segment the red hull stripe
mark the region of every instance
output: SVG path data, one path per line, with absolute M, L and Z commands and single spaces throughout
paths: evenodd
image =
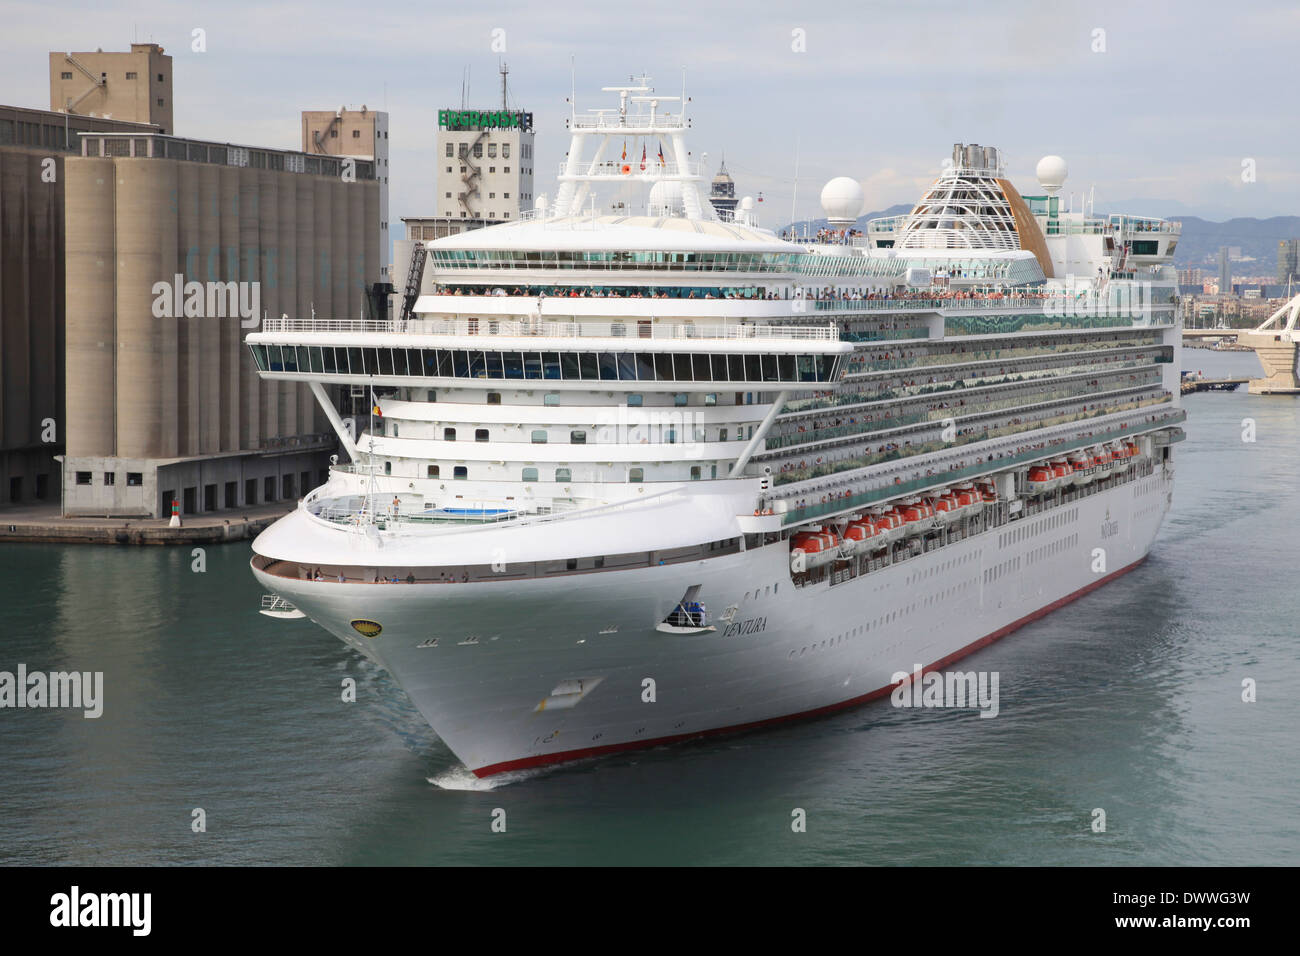
M 730 726 L 636 741 L 577 749 L 517 759 L 486 766 L 472 771 L 481 778 L 504 772 L 531 768 L 723 734 L 731 734 L 824 715 L 851 708 L 873 701 L 890 694 L 898 684 L 891 684 L 863 695 L 807 711 Z M 1087 594 L 1138 566 L 1145 560 L 1146 556 L 991 633 L 922 669 L 924 674 L 938 670 L 994 642 L 1018 629 Z

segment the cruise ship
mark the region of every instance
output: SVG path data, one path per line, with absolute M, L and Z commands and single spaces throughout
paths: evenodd
M 1096 214 L 1061 195 L 1067 165 L 1054 155 L 1037 163 L 1037 189 L 1018 192 L 997 149 L 960 143 L 910 213 L 852 229 L 864 199 L 854 179 L 832 179 L 821 196 L 831 226 L 806 236 L 763 229 L 748 198 L 723 220 L 709 205 L 707 173 L 687 149 L 686 101 L 639 83 L 605 88 L 611 105 L 569 117 L 570 142 L 554 194 L 519 219 L 420 244 L 410 296 L 390 321 L 289 316 L 268 320 L 246 340 L 263 378 L 310 383 L 348 459 L 253 543 L 252 571 L 281 614 L 303 614 L 387 670 L 458 759 L 479 777 L 823 714 L 885 696 L 916 665 L 937 670 L 1135 567 L 1148 553 L 1173 496 L 1173 446 L 1182 438 L 1174 251 L 1180 226 L 1152 218 Z M 370 413 L 347 422 L 338 402 L 363 393 Z

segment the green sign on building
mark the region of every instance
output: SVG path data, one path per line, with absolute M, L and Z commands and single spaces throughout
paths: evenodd
M 531 112 L 499 110 L 495 111 L 443 109 L 438 112 L 438 122 L 440 128 L 453 131 L 461 131 L 491 129 L 517 129 L 528 131 L 532 129 L 533 116 Z

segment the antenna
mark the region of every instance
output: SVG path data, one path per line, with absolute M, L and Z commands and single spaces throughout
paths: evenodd
M 794 169 L 794 182 L 792 196 L 791 228 L 793 233 L 796 220 L 797 192 L 799 161 L 799 153 L 800 149 L 799 142 L 799 137 L 796 133 L 796 151 Z
M 502 111 L 508 111 L 507 90 L 508 64 L 502 62 L 499 67 L 499 71 L 501 75 L 502 97 Z
M 571 113 L 571 121 L 576 122 L 576 72 L 575 59 L 573 54 L 571 54 L 571 95 L 570 99 Z

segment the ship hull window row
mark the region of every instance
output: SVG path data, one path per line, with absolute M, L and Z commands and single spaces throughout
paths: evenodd
M 252 344 L 248 345 L 260 371 L 322 375 L 431 377 L 500 380 L 711 382 L 825 383 L 838 380 L 843 357 L 839 355 L 809 354 L 721 354 L 657 352 L 537 352 L 369 347 L 291 346 Z

